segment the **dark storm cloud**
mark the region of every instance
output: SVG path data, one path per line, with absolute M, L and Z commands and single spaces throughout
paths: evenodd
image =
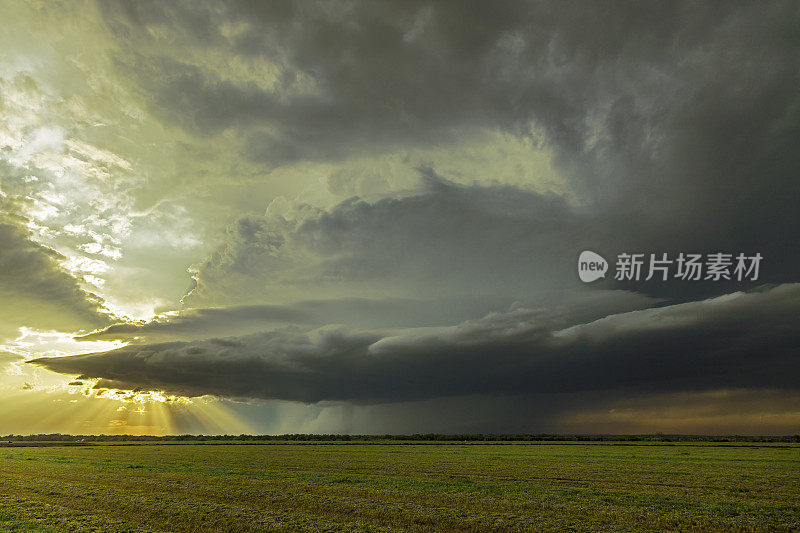
M 455 128 L 485 123 L 522 124 L 527 120 L 517 111 L 518 102 L 506 102 L 508 89 L 519 79 L 498 80 L 496 73 L 497 40 L 520 23 L 520 9 L 479 3 L 467 9 L 445 5 L 428 5 L 414 2 L 349 4 L 344 2 L 291 3 L 280 9 L 258 2 L 165 4 L 161 3 L 101 3 L 109 27 L 125 42 L 134 46 L 151 37 L 150 28 L 165 27 L 198 47 L 207 47 L 235 57 L 258 58 L 275 63 L 281 69 L 276 86 L 268 90 L 222 77 L 218 72 L 170 56 L 164 49 L 132 62 L 141 83 L 151 91 L 156 112 L 199 133 L 215 133 L 230 127 L 244 134 L 250 156 L 270 162 L 331 156 L 352 150 L 357 142 L 386 148 L 398 141 L 420 143 L 456 134 Z M 223 23 L 246 25 L 233 36 L 224 36 Z
M 299 291 L 311 289 L 320 293 L 337 287 L 349 294 L 369 296 L 387 290 L 427 298 L 433 291 L 441 297 L 475 294 L 521 295 L 577 283 L 575 274 L 563 266 L 573 264 L 578 247 L 599 244 L 592 237 L 593 218 L 574 214 L 563 200 L 503 186 L 457 186 L 425 169 L 425 192 L 403 198 L 388 198 L 373 203 L 352 198 L 327 211 L 310 210 L 303 217 L 289 221 L 281 217 L 243 217 L 229 228 L 227 241 L 196 268 L 196 287 L 184 300 L 194 305 L 273 297 L 289 287 Z
M 515 394 L 604 392 L 615 394 L 676 392 L 747 388 L 796 390 L 800 365 L 800 285 L 784 285 L 758 292 L 732 294 L 708 300 L 614 315 L 589 323 L 565 327 L 563 318 L 550 312 L 516 308 L 448 328 L 425 328 L 387 332 L 354 331 L 343 327 L 329 327 L 306 332 L 289 329 L 236 338 L 131 346 L 101 354 L 39 359 L 34 362 L 54 371 L 108 380 L 106 386 L 160 390 L 185 395 L 215 394 L 228 397 L 278 399 L 306 402 L 345 401 L 368 404 L 476 394 L 511 395 Z
M 709 200 L 764 178 L 791 176 L 797 164 L 780 153 L 797 140 L 798 11 L 794 2 L 733 3 L 659 2 L 645 4 L 568 2 L 401 2 L 169 2 L 104 2 L 100 4 L 108 25 L 123 45 L 141 56 L 120 59 L 152 96 L 152 106 L 160 114 L 194 131 L 211 134 L 230 128 L 244 136 L 250 155 L 270 162 L 323 157 L 353 150 L 391 150 L 405 143 L 427 144 L 468 134 L 471 129 L 496 128 L 523 134 L 532 122 L 544 129 L 566 172 L 587 187 L 590 199 L 625 196 L 666 201 L 655 210 L 675 209 L 674 200 L 693 201 L 681 212 L 686 215 Z M 274 86 L 266 89 L 221 73 L 218 68 L 171 53 L 175 41 L 232 58 L 262 58 L 281 72 Z M 302 75 L 315 90 L 304 93 L 299 86 Z
M 759 252 L 766 257 L 762 280 L 776 283 L 797 281 L 800 253 L 794 241 L 800 230 L 800 166 L 795 147 L 800 145 L 800 63 L 796 44 L 800 39 L 800 14 L 794 2 L 749 3 L 658 2 L 645 4 L 568 2 L 395 2 L 221 3 L 105 2 L 100 5 L 107 23 L 121 45 L 120 65 L 147 91 L 153 113 L 202 136 L 229 130 L 242 139 L 246 155 L 271 167 L 288 161 L 342 157 L 354 153 L 384 154 L 413 145 L 447 146 L 490 130 L 527 136 L 533 123 L 580 204 L 580 211 L 558 203 L 556 199 L 491 187 L 475 188 L 459 214 L 445 194 L 467 195 L 450 187 L 395 204 L 351 202 L 319 215 L 316 252 L 329 253 L 324 274 L 329 282 L 353 275 L 353 266 L 322 239 L 359 235 L 356 218 L 363 216 L 365 240 L 377 246 L 358 251 L 360 275 L 395 272 L 406 264 L 403 258 L 424 258 L 419 271 L 437 272 L 445 260 L 468 270 L 476 287 L 495 272 L 506 281 L 501 290 L 521 291 L 520 277 L 533 271 L 542 285 L 571 284 L 573 280 L 559 274 L 584 245 L 605 252 Z M 230 240 L 201 266 L 200 284 L 192 297 L 207 306 L 237 300 L 236 293 L 265 280 L 288 245 L 272 238 L 286 234 L 257 217 L 244 217 L 231 229 Z M 202 59 L 210 56 L 269 63 L 277 76 L 269 88 Z M 646 293 L 685 300 L 737 289 L 720 284 L 664 284 L 637 287 Z M 521 195 L 511 215 L 472 224 L 470 216 L 501 196 Z M 408 238 L 376 243 L 380 230 L 370 233 L 379 211 L 395 215 Z M 530 211 L 536 236 L 506 226 L 518 211 Z M 410 222 L 426 203 L 443 213 L 428 218 L 432 226 Z M 218 293 L 231 293 L 231 299 L 199 299 L 214 282 Z M 511 242 L 513 256 L 498 253 L 499 242 Z M 482 260 L 485 249 L 498 258 L 499 266 Z M 204 53 L 173 52 L 175 43 Z M 472 249 L 458 240 L 474 233 Z M 493 175 L 472 176 L 486 183 Z M 454 284 L 466 284 L 456 271 Z M 450 232 L 463 219 L 463 229 Z
M 679 282 L 581 285 L 574 271 L 579 251 L 592 248 L 612 260 L 617 252 L 760 253 L 765 257 L 759 283 L 799 282 L 800 159 L 799 11 L 795 2 L 728 3 L 330 2 L 215 3 L 103 2 L 100 9 L 119 45 L 116 65 L 142 89 L 151 113 L 195 136 L 238 139 L 244 155 L 265 171 L 296 161 L 339 160 L 346 175 L 349 155 L 377 157 L 421 146 L 442 152 L 498 131 L 542 140 L 536 149 L 551 155 L 563 190 L 549 195 L 495 182 L 492 174 L 459 177 L 476 184 L 458 185 L 432 165 L 418 167 L 423 182 L 416 191 L 382 191 L 382 197 L 353 198 L 327 208 L 299 207 L 289 214 L 245 214 L 229 226 L 225 241 L 194 270 L 196 286 L 185 299 L 186 306 L 263 304 L 225 310 L 195 310 L 165 322 L 108 328 L 96 337 L 141 335 L 146 339 L 202 338 L 214 330 L 210 322 L 245 329 L 287 320 L 304 326 L 226 339 L 132 345 L 109 353 L 37 361 L 52 370 L 101 378 L 122 387 L 164 390 L 180 394 L 369 404 L 482 395 L 510 397 L 563 393 L 612 402 L 629 394 L 693 393 L 731 388 L 797 390 L 791 378 L 798 374 L 798 285 L 783 285 L 764 291 L 699 300 L 753 286 L 734 283 Z M 358 313 L 335 320 L 350 326 L 309 329 L 331 317 L 296 304 L 276 307 L 262 305 L 307 300 L 378 299 L 473 299 L 484 296 L 524 305 L 448 328 L 388 330 L 410 322 L 383 309 L 381 325 L 359 322 Z M 579 319 L 579 304 L 553 300 L 530 312 L 535 296 L 572 290 L 587 295 L 597 288 L 637 290 L 673 304 L 595 319 L 613 311 L 595 301 Z M 421 313 L 413 325 L 442 324 Z M 484 307 L 467 305 L 471 318 Z
M 778 250 L 774 241 L 789 238 L 776 230 L 759 242 L 738 242 L 718 233 L 718 244 L 703 241 L 704 227 L 681 230 L 679 221 L 654 228 L 648 219 L 630 215 L 628 211 L 604 212 L 569 205 L 564 199 L 504 185 L 458 185 L 438 176 L 431 168 L 422 168 L 423 187 L 417 194 L 369 202 L 355 198 L 325 210 L 306 209 L 291 220 L 273 216 L 245 216 L 231 225 L 224 243 L 194 269 L 195 286 L 184 301 L 195 306 L 274 301 L 290 289 L 305 299 L 309 292 L 339 291 L 336 295 L 370 296 L 383 291 L 424 298 L 434 292 L 441 298 L 487 294 L 524 301 L 547 292 L 610 289 L 636 290 L 680 301 L 742 289 L 742 282 L 688 282 L 674 279 L 644 283 L 614 282 L 613 270 L 616 254 L 623 252 L 656 253 L 700 252 L 761 253 L 765 256 L 758 282 L 773 282 L 796 278 L 796 271 L 783 273 L 787 249 Z M 609 260 L 613 268 L 606 280 L 587 287 L 579 281 L 575 271 L 579 252 L 585 249 L 597 250 Z
M 16 331 L 20 324 L 41 329 L 90 329 L 109 323 L 109 316 L 99 310 L 103 302 L 96 296 L 80 289 L 76 280 L 58 264 L 63 258 L 58 252 L 34 242 L 30 239 L 27 231 L 21 226 L 25 221 L 10 215 L 8 210 L 7 215 L 0 218 L 0 313 L 0 335 Z M 10 206 L 3 204 L 4 210 Z

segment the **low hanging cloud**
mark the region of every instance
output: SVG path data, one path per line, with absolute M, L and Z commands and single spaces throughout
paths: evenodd
M 515 300 L 506 297 L 492 297 L 419 299 L 403 298 L 346 298 L 302 301 L 284 305 L 252 305 L 211 308 L 191 308 L 162 316 L 146 322 L 122 322 L 76 337 L 78 341 L 93 340 L 123 340 L 141 343 L 176 340 L 200 340 L 213 337 L 241 335 L 263 331 L 282 325 L 300 325 L 306 328 L 334 324 L 345 324 L 359 329 L 394 328 L 408 328 L 428 326 L 449 326 L 490 313 L 497 309 L 507 309 Z M 577 322 L 588 321 L 608 315 L 651 307 L 660 301 L 638 293 L 621 290 L 598 290 L 589 291 L 561 292 L 523 303 L 540 307 L 556 308 L 566 321 Z
M 800 287 L 795 283 L 748 293 L 734 293 L 711 299 L 612 315 L 586 324 L 569 325 L 556 313 L 518 308 L 445 328 L 420 328 L 392 331 L 356 331 L 339 325 L 307 331 L 291 328 L 235 338 L 129 346 L 100 354 L 38 359 L 31 362 L 57 372 L 102 379 L 102 386 L 130 389 L 160 390 L 190 396 L 210 394 L 237 399 L 276 399 L 303 402 L 338 401 L 371 404 L 474 395 L 526 395 L 544 393 L 658 393 L 732 389 L 796 389 L 800 361 Z

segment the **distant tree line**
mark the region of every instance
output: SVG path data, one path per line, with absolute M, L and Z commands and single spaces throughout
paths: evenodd
M 434 442 L 545 442 L 549 441 L 570 442 L 747 442 L 782 443 L 800 442 L 800 435 L 782 436 L 758 436 L 736 435 L 718 436 L 653 434 L 629 435 L 525 434 L 438 434 L 434 433 L 398 435 L 302 434 L 261 435 L 242 434 L 238 435 L 193 435 L 189 434 L 161 436 L 139 435 L 75 435 L 55 433 L 56 434 L 8 435 L 0 438 L 4 442 L 177 442 L 189 441 L 196 442 L 217 442 L 221 441 L 252 442 L 296 441 L 301 442 L 354 442 L 397 441 Z

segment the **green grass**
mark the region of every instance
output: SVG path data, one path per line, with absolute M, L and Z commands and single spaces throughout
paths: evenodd
M 540 530 L 800 530 L 800 446 L 762 446 L 563 444 L 445 444 L 435 445 L 380 444 L 164 445 L 47 447 L 0 447 L 0 531 L 57 531 L 279 531 L 504 530 L 519 531 Z
M 36 522 L 20 519 L 16 513 L 8 509 L 0 509 L 0 532 L 26 532 L 45 533 L 54 532 L 60 530 Z

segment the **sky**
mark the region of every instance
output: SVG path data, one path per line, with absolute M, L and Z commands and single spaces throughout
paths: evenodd
M 177 1 L 29 2 L 0 3 L 0 429 L 0 433 L 166 434 L 187 433 L 623 433 L 796 434 L 800 431 L 800 157 L 800 8 L 796 2 L 679 2 Z M 588 283 L 579 278 L 579 255 L 589 249 L 606 261 L 605 276 Z M 696 253 L 705 269 L 699 279 L 680 277 L 678 258 Z M 619 275 L 623 255 L 642 254 L 642 276 Z M 714 254 L 730 254 L 725 276 L 711 276 Z M 739 254 L 759 271 L 736 272 Z M 666 259 L 666 271 L 648 275 L 655 259 Z

